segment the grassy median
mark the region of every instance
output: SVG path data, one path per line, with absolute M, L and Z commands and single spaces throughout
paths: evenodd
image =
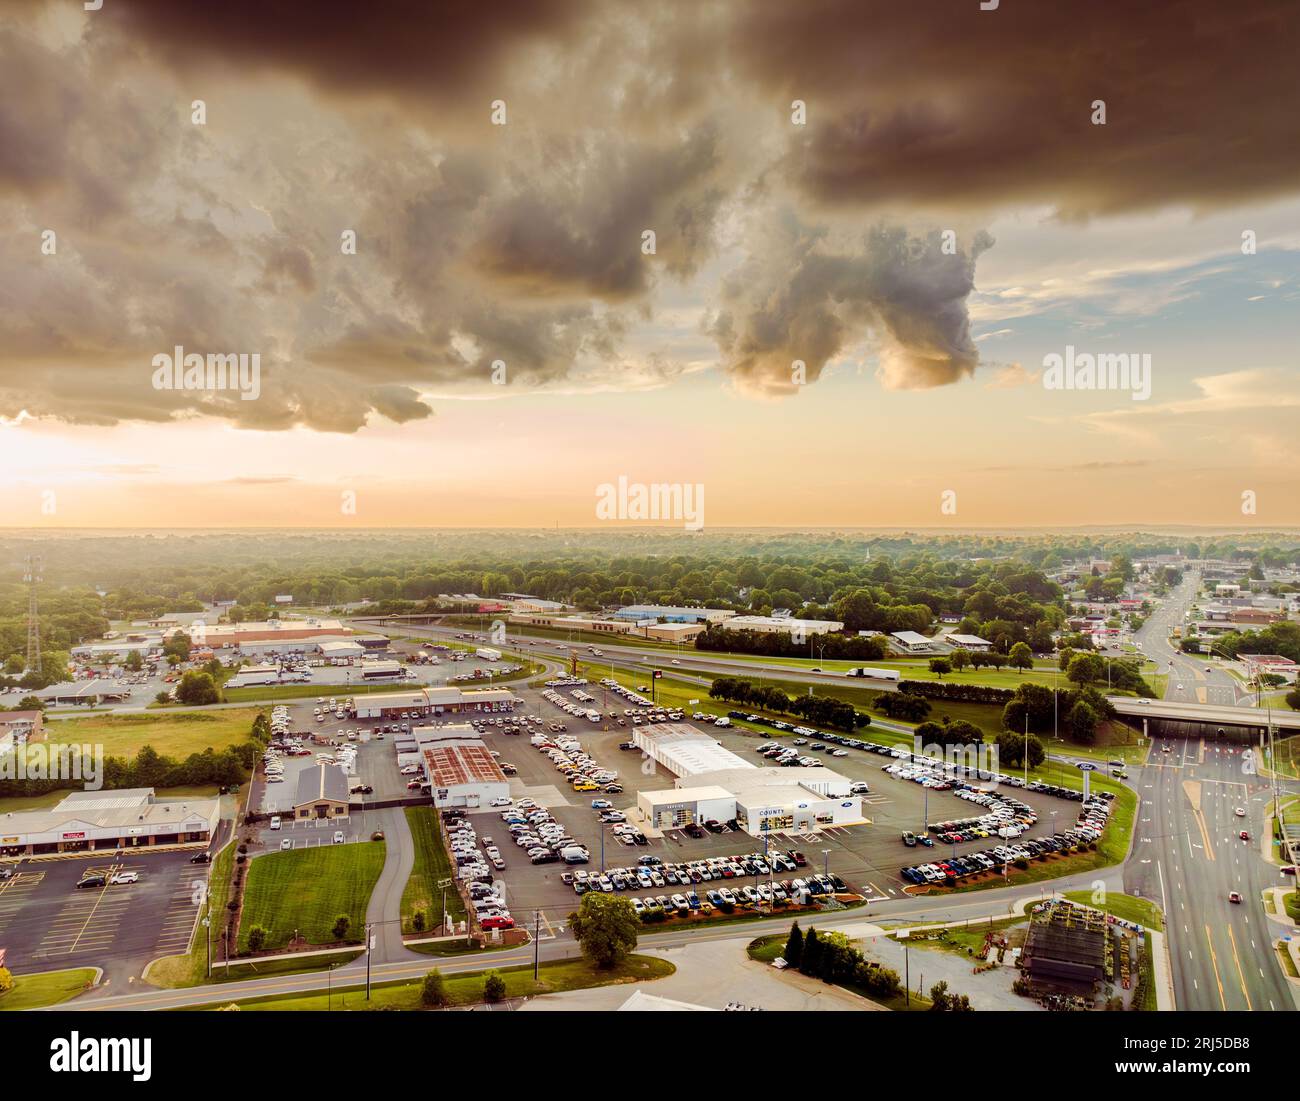
M 447 853 L 438 834 L 437 812 L 431 807 L 407 807 L 405 813 L 415 849 L 412 871 L 403 892 L 401 907 L 402 928 L 404 932 L 416 932 L 411 921 L 417 910 L 425 913 L 424 932 L 435 931 L 441 927 L 444 892 L 438 885 L 439 881 L 455 878 Z M 463 903 L 453 883 L 445 891 L 448 911 L 453 920 L 463 919 L 465 914 Z

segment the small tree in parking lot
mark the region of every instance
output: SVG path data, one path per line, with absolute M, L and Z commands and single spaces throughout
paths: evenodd
M 254 925 L 249 932 L 247 940 L 248 949 L 253 952 L 259 951 L 265 946 L 267 935 L 266 929 L 260 925 Z
M 435 967 L 428 972 L 424 978 L 421 995 L 422 1003 L 427 1006 L 444 1006 L 448 1002 L 443 974 Z
M 635 949 L 640 921 L 629 900 L 615 896 L 590 892 L 584 895 L 580 909 L 570 914 L 570 926 L 585 955 L 601 969 L 613 968 Z
M 345 914 L 339 914 L 332 928 L 332 932 L 335 940 L 345 940 L 351 925 L 351 920 L 349 915 Z
M 484 989 L 484 998 L 486 1002 L 493 1003 L 500 1002 L 506 995 L 506 985 L 504 980 L 496 970 L 489 970 L 485 976 Z

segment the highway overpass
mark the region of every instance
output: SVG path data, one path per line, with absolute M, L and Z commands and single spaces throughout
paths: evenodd
M 1267 709 L 1127 697 L 1109 696 L 1108 700 L 1120 717 L 1132 725 L 1141 726 L 1144 719 L 1158 725 L 1157 733 L 1183 733 L 1198 736 L 1213 735 L 1220 729 L 1253 736 L 1264 732 L 1270 720 L 1276 733 L 1283 736 L 1300 732 L 1300 712 L 1284 709 Z

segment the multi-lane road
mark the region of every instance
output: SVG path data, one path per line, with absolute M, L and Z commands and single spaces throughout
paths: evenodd
M 1272 942 L 1288 928 L 1268 918 L 1262 900 L 1264 889 L 1292 882 L 1262 856 L 1265 813 L 1273 794 L 1271 782 L 1256 774 L 1247 747 L 1214 740 L 1155 738 L 1147 764 L 1136 771 L 1133 780 L 1141 800 L 1131 856 L 1124 869 L 1125 891 L 1156 901 L 1165 912 L 1177 1006 L 1181 1010 L 1279 1011 L 1296 1009 L 1297 1002 L 1275 956 Z M 1248 707 L 1251 701 L 1228 672 L 1177 652 L 1168 641 L 1172 627 L 1181 625 L 1198 589 L 1199 578 L 1190 574 L 1138 631 L 1135 639 L 1168 677 L 1166 701 Z M 1240 904 L 1228 900 L 1233 891 L 1240 893 Z M 1240 839 L 1241 830 L 1248 831 L 1250 841 Z

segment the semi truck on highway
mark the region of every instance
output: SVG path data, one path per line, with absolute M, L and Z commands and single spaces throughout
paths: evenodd
M 846 675 L 857 677 L 862 677 L 898 681 L 902 678 L 899 670 L 868 667 L 856 667 L 848 670 Z
M 497 661 L 501 659 L 502 653 L 498 650 L 482 647 L 475 650 L 476 656 L 487 661 Z

